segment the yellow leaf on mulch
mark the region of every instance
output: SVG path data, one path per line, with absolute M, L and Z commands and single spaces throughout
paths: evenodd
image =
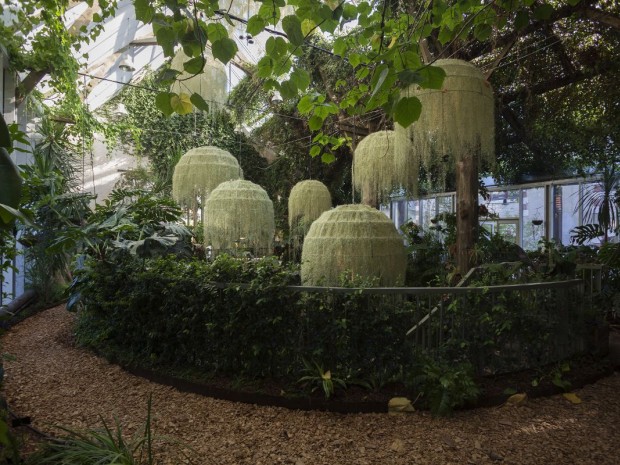
M 563 395 L 567 400 L 573 404 L 578 404 L 582 403 L 582 400 L 574 393 L 564 393 Z

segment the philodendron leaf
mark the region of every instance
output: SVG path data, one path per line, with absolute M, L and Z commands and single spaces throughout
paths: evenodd
M 208 104 L 201 95 L 197 93 L 193 93 L 190 98 L 191 103 L 199 110 L 207 112 L 209 111 L 209 106 Z
M 170 100 L 170 104 L 173 110 L 180 115 L 187 114 L 191 113 L 193 108 L 189 95 L 185 93 L 181 93 L 179 94 L 173 94 Z
M 416 97 L 402 97 L 395 106 L 394 117 L 395 122 L 406 128 L 420 117 L 422 106 L 420 100 Z
M 203 69 L 205 64 L 205 60 L 203 56 L 200 56 L 193 58 L 188 61 L 183 63 L 183 67 L 186 72 L 194 75 L 200 73 Z
M 301 45 L 304 40 L 304 35 L 301 28 L 301 23 L 298 17 L 294 15 L 289 15 L 282 18 L 282 27 L 287 35 L 290 42 L 295 45 Z

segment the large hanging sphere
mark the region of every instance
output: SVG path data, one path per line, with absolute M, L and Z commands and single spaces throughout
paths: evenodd
M 275 230 L 275 225 L 273 204 L 265 190 L 260 186 L 249 181 L 241 180 L 223 182 L 212 192 L 206 202 L 204 227 L 205 245 L 212 246 L 216 253 L 224 251 L 235 252 L 241 249 L 249 249 L 258 255 L 269 255 L 272 251 L 272 243 Z
M 192 208 L 196 205 L 197 201 L 202 204 L 206 198 L 217 186 L 223 182 L 243 178 L 242 171 L 236 158 L 228 152 L 217 147 L 211 146 L 205 146 L 192 149 L 183 155 L 175 167 L 172 180 L 172 196 L 181 206 Z
M 288 215 L 289 227 L 292 233 L 298 235 L 305 235 L 313 222 L 325 211 L 330 209 L 332 205 L 331 195 L 328 189 L 322 182 L 315 180 L 305 180 L 296 184 L 291 190 L 288 201 Z
M 362 139 L 356 148 L 353 160 L 353 177 L 354 185 L 362 194 L 362 203 L 366 204 L 386 200 L 393 191 L 399 187 L 400 176 L 394 166 L 394 131 L 385 130 L 372 133 Z
M 403 185 L 414 192 L 417 187 L 417 167 L 421 162 L 428 170 L 444 174 L 449 171 L 454 171 L 455 162 L 474 154 L 482 161 L 492 165 L 495 159 L 494 134 L 494 101 L 492 88 L 480 70 L 474 65 L 466 61 L 454 59 L 441 59 L 432 64 L 445 70 L 446 75 L 441 89 L 423 89 L 414 84 L 402 92 L 407 97 L 415 96 L 421 101 L 422 111 L 419 119 L 406 129 L 395 124 L 396 138 L 395 164 L 397 172 L 401 173 Z
M 404 282 L 406 267 L 406 252 L 404 244 L 393 223 L 380 211 L 365 205 L 343 205 L 325 212 L 313 222 L 305 239 L 302 253 L 301 280 L 304 285 L 317 285 L 334 286 L 339 284 L 339 277 L 344 272 L 363 277 L 377 277 L 379 286 L 401 286 Z

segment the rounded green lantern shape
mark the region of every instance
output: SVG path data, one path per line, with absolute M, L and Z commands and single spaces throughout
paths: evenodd
M 222 182 L 239 179 L 244 176 L 236 158 L 227 151 L 214 146 L 204 146 L 191 149 L 181 157 L 174 170 L 172 181 L 172 196 L 183 207 L 194 208 L 198 202 L 202 205 L 210 193 Z
M 18 209 L 21 198 L 22 179 L 17 168 L 11 159 L 9 153 L 4 147 L 0 147 L 0 204 L 6 205 L 14 209 Z M 13 215 L 5 216 L 6 212 L 0 210 L 0 229 L 7 229 L 13 226 L 14 220 Z
M 312 223 L 324 212 L 332 207 L 331 195 L 328 189 L 322 182 L 315 180 L 305 180 L 296 184 L 292 189 L 289 195 L 288 204 L 288 215 L 289 227 L 292 234 L 302 236 L 306 234 Z
M 387 200 L 389 195 L 400 186 L 400 173 L 395 169 L 394 160 L 394 144 L 395 132 L 390 130 L 373 132 L 362 139 L 356 148 L 353 160 L 353 177 L 354 185 L 361 193 L 363 199 L 382 200 Z
M 339 284 L 339 277 L 344 272 L 363 277 L 377 277 L 379 286 L 403 286 L 406 270 L 406 250 L 402 238 L 391 221 L 380 211 L 365 205 L 343 205 L 325 212 L 313 222 L 306 236 L 302 253 L 301 280 L 304 285 L 315 285 L 334 286 Z
M 275 225 L 273 204 L 265 190 L 260 186 L 249 181 L 241 180 L 222 182 L 212 193 L 205 203 L 205 216 L 204 227 L 205 245 L 213 247 L 215 253 L 225 251 L 233 252 L 250 249 L 256 255 L 270 255 L 272 251 L 272 245 L 275 229 Z

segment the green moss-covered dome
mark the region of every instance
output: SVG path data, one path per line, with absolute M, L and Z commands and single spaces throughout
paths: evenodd
M 446 172 L 454 171 L 456 162 L 475 153 L 479 159 L 489 165 L 494 163 L 495 157 L 494 100 L 492 88 L 480 70 L 474 65 L 466 61 L 454 59 L 441 59 L 432 64 L 445 70 L 446 76 L 441 89 L 422 89 L 415 85 L 410 86 L 402 92 L 405 96 L 416 96 L 422 103 L 422 111 L 419 119 L 406 129 L 395 124 L 395 167 L 401 178 L 401 184 L 410 191 L 416 191 L 418 168 L 421 162 L 427 169 L 445 177 Z
M 222 251 L 235 251 L 239 248 L 250 249 L 256 254 L 263 255 L 271 254 L 275 225 L 273 204 L 265 190 L 260 186 L 249 181 L 241 180 L 236 180 L 222 183 L 214 190 L 206 201 L 205 208 L 204 233 L 206 245 L 211 245 L 216 253 Z
M 331 286 L 338 285 L 340 275 L 345 271 L 364 277 L 377 277 L 381 286 L 399 286 L 403 284 L 406 270 L 406 252 L 404 244 L 393 223 L 380 211 L 365 205 L 343 205 L 325 212 L 312 223 L 304 242 L 302 254 L 301 277 L 303 285 L 322 285 Z
M 291 232 L 301 235 L 305 235 L 310 227 L 311 223 L 317 219 L 324 211 L 329 210 L 332 206 L 331 194 L 328 189 L 322 182 L 315 180 L 305 180 L 296 184 L 291 190 L 288 201 L 288 219 Z
M 180 72 L 170 90 L 176 94 L 184 93 L 190 95 L 197 92 L 209 104 L 210 109 L 224 105 L 227 101 L 227 84 L 228 80 L 226 71 L 222 63 L 214 59 L 207 59 L 203 68 L 202 73 L 194 75 L 184 71 L 183 63 L 191 59 L 181 49 L 172 60 L 171 64 L 171 68 Z
M 361 192 L 364 203 L 387 200 L 390 193 L 400 186 L 401 177 L 395 168 L 394 161 L 394 131 L 387 130 L 372 133 L 362 139 L 356 148 L 353 160 L 353 179 L 355 188 Z
M 183 155 L 175 167 L 172 180 L 173 187 L 172 192 L 173 197 L 182 207 L 194 208 L 197 201 L 202 205 L 207 196 L 222 182 L 243 178 L 242 171 L 236 158 L 228 152 L 215 146 L 204 146 L 191 149 Z

